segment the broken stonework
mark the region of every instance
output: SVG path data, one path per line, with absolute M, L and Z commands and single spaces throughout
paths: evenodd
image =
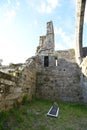
M 38 68 L 37 74 L 36 90 L 36 94 L 38 98 L 42 98 L 54 100 L 69 101 L 74 101 L 74 102 L 78 101 L 82 101 L 84 100 L 83 89 L 81 83 L 81 71 L 77 63 L 76 64 L 75 53 L 74 49 L 59 51 L 55 51 L 54 49 L 54 34 L 52 30 L 50 35 L 51 36 L 49 44 L 45 42 L 45 49 L 44 51 L 42 47 L 41 46 L 40 51 L 37 51 L 37 55 L 40 62 L 40 64 Z M 47 27 L 47 31 L 46 35 L 44 38 L 49 41 L 49 37 L 47 34 L 48 33 L 49 33 L 50 27 L 51 25 L 53 29 L 53 23 L 48 21 L 47 26 L 49 22 L 50 24 L 49 29 Z M 52 52 L 50 46 L 50 42 L 52 44 L 51 47 L 53 47 L 53 51 Z M 44 43 L 44 39 L 42 43 L 41 45 L 43 45 Z M 48 45 L 49 47 L 49 52 L 48 49 Z
M 77 101 L 83 102 L 87 102 L 87 76 L 86 72 L 87 66 L 86 61 L 87 63 L 87 57 L 86 59 L 87 51 L 86 53 L 87 48 L 82 48 L 83 54 L 84 54 L 84 58 L 82 57 L 83 60 L 80 67 L 76 61 L 76 54 L 74 49 L 65 50 L 55 51 L 54 32 L 53 24 L 51 20 L 50 22 L 47 22 L 46 35 L 42 36 L 40 36 L 39 45 L 37 48 L 35 56 L 30 58 L 26 60 L 26 63 L 18 65 L 10 65 L 11 69 L 10 68 L 11 72 L 10 74 L 6 74 L 8 68 L 5 68 L 6 71 L 2 72 L 0 72 L 0 110 L 6 110 L 12 108 L 14 103 L 17 102 L 22 102 L 23 96 L 27 95 L 29 101 L 31 101 L 33 97 L 35 97 L 52 100 L 57 100 L 73 102 L 79 102 Z M 16 72 L 16 76 L 11 75 Z M 82 66 L 82 71 L 81 69 Z
M 87 102 L 87 55 L 83 60 L 80 66 L 82 70 L 81 80 L 81 84 L 83 89 L 82 88 L 83 94 L 84 102 Z
M 51 21 L 47 23 L 47 34 L 44 36 L 40 36 L 39 45 L 37 48 L 36 54 L 44 54 L 45 53 L 46 54 L 53 53 L 54 49 L 54 30 L 52 21 Z
M 27 95 L 29 101 L 31 101 L 33 96 L 35 96 L 36 84 L 36 65 L 34 61 L 34 59 L 30 58 L 32 59 L 31 62 L 28 62 L 27 60 L 26 64 L 22 70 L 19 76 L 15 77 L 10 74 L 5 74 L 7 73 L 0 72 L 0 110 L 7 110 L 13 107 L 16 102 L 21 103 L 24 95 Z

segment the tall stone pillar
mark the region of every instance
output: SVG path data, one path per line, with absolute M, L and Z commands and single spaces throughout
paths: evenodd
M 49 22 L 47 22 L 46 31 L 47 31 L 45 36 L 40 36 L 39 45 L 37 48 L 37 50 L 36 54 L 44 55 L 48 54 L 46 55 L 53 53 L 54 51 L 55 44 L 54 43 L 54 33 L 53 22 L 51 21 Z
M 83 38 L 82 37 L 83 33 L 83 29 L 84 17 L 85 8 L 86 0 L 76 0 L 76 42 L 75 40 L 76 44 L 75 50 L 76 60 L 79 65 L 82 61 L 83 52 L 82 51 L 82 44 Z

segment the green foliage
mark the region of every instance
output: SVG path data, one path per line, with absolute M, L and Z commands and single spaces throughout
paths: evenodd
M 22 102 L 23 105 L 29 103 L 29 99 L 27 94 L 26 93 L 23 97 Z
M 14 110 L 15 109 L 18 109 L 20 107 L 20 103 L 16 100 L 13 105 Z
M 49 110 L 51 106 L 52 106 L 54 102 L 52 101 L 43 100 L 39 99 L 32 99 L 34 100 L 30 103 L 27 103 L 28 99 L 27 95 L 25 95 L 23 101 L 24 105 L 22 105 L 18 108 L 14 109 L 14 108 L 12 109 L 8 112 L 1 112 L 0 115 L 0 130 L 81 130 L 87 130 L 87 106 L 86 104 L 78 103 L 65 103 L 57 102 L 60 110 L 59 109 L 59 114 L 58 118 L 54 118 L 46 116 L 46 114 Z M 11 124 L 7 127 L 4 127 L 5 122 L 9 122 Z
M 5 130 L 5 126 L 4 128 L 5 123 L 8 119 L 8 114 L 9 116 L 8 112 L 0 112 L 0 130 Z
M 18 128 L 17 128 L 14 130 L 22 130 Z

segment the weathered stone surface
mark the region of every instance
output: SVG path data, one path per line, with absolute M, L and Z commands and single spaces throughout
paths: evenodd
M 83 93 L 84 102 L 87 102 L 87 55 L 83 60 L 83 61 L 80 66 L 82 70 L 81 81 L 81 82 Z
M 76 39 L 75 37 L 76 42 L 76 46 L 75 50 L 76 58 L 77 63 L 80 64 L 82 61 L 83 54 L 82 47 L 82 43 L 83 39 L 82 41 L 83 30 L 84 16 L 86 1 L 87 0 L 76 0 Z
M 23 95 L 27 94 L 30 100 L 32 100 L 32 97 L 35 96 L 36 86 L 36 65 L 35 61 L 36 63 L 35 59 L 31 59 L 33 58 L 29 59 L 28 58 L 26 66 L 23 70 L 21 74 L 18 82 L 18 86 L 21 87 L 22 87 Z
M 22 91 L 16 91 L 19 89 L 17 85 L 18 78 L 15 77 L 5 73 L 1 72 L 0 73 L 0 110 L 7 110 L 7 109 L 12 107 L 14 102 L 14 100 L 16 100 L 17 99 L 18 100 L 20 96 L 20 92 Z M 13 98 L 14 96 L 14 99 Z
M 36 92 L 37 97 L 42 98 L 55 100 L 70 101 L 75 101 L 73 102 L 80 101 L 84 101 L 84 97 L 85 97 L 85 101 L 87 97 L 85 96 L 87 93 L 86 91 L 85 95 L 83 89 L 85 89 L 86 88 L 82 88 L 82 83 L 84 82 L 81 77 L 82 74 L 80 69 L 77 63 L 76 62 L 75 57 L 75 53 L 74 49 L 70 49 L 70 50 L 57 51 L 53 51 L 53 53 L 44 53 L 44 54 L 37 52 L 40 53 L 36 55 L 38 55 L 39 62 L 40 60 L 40 65 L 39 65 L 37 73 Z M 46 62 L 48 62 L 47 66 L 44 66 L 45 58 L 43 57 L 48 56 L 48 58 Z M 54 43 L 53 44 L 54 46 Z
M 80 101 L 82 96 L 80 84 L 80 71 L 78 66 L 74 63 L 68 63 L 65 61 L 63 61 L 62 64 L 60 62 L 60 66 L 56 66 L 52 67 L 44 68 L 44 70 L 40 70 L 41 72 L 42 73 L 37 73 L 37 96 L 40 98 L 44 98 L 54 100 L 71 101 Z M 71 71 L 72 70 L 74 71 Z
M 32 96 L 35 96 L 36 86 L 36 64 L 33 59 L 32 61 L 30 60 L 32 62 L 26 63 L 26 65 L 22 71 L 21 72 L 18 78 L 15 77 L 11 75 L 1 72 L 0 73 L 0 110 L 7 110 L 13 107 L 13 105 L 15 102 L 19 102 L 19 104 L 22 100 L 24 95 L 25 95 L 26 93 L 29 98 L 29 100 L 32 100 Z
M 82 72 L 81 69 L 76 62 L 75 57 L 76 57 L 74 49 L 65 50 L 61 51 L 55 51 L 54 48 L 55 44 L 54 43 L 54 32 L 53 25 L 52 21 L 51 21 L 47 23 L 47 32 L 45 36 L 40 36 L 39 47 L 38 45 L 36 56 L 29 58 L 24 65 L 23 65 L 19 75 L 16 77 L 0 72 L 0 110 L 7 110 L 13 107 L 14 102 L 19 102 L 19 104 L 22 100 L 24 95 L 27 95 L 29 100 L 31 101 L 33 96 L 34 96 L 51 100 L 71 101 L 72 102 L 80 101 L 87 102 L 87 58 L 84 58 L 82 63 L 80 67 L 82 67 Z M 86 56 L 86 48 L 84 48 L 85 52 L 84 57 Z M 78 54 L 77 59 L 80 53 L 79 49 L 77 53 Z M 82 27 L 82 23 L 80 20 L 80 24 Z M 80 39 L 81 38 L 77 38 L 77 40 Z M 80 26 L 76 27 L 79 28 L 79 27 Z M 84 7 L 83 5 L 82 8 Z M 80 44 L 79 45 L 81 48 Z
M 53 53 L 54 49 L 54 30 L 52 21 L 48 22 L 47 23 L 47 29 L 46 27 L 47 31 L 47 32 L 45 36 L 40 36 L 39 45 L 37 48 L 36 54 L 41 54 L 39 55 L 43 54 L 42 55 L 46 54 Z
M 83 61 L 80 66 L 82 68 L 82 72 L 86 78 L 87 76 L 87 55 L 83 60 Z

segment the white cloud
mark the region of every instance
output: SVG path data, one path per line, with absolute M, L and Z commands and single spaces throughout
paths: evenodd
M 48 3 L 52 9 L 56 8 L 58 4 L 58 0 L 47 0 Z
M 1 28 L 0 26 L 0 29 L 3 29 L 2 31 L 0 30 L 0 59 L 4 59 L 3 60 L 2 64 L 4 65 L 8 64 L 12 62 L 12 63 L 16 63 L 25 62 L 25 60 L 29 57 L 31 57 L 34 53 L 34 48 L 31 52 L 31 48 L 27 49 L 25 49 L 25 43 L 21 41 L 21 45 L 18 43 L 20 43 L 18 38 L 19 36 L 18 37 L 13 35 L 15 35 L 15 30 L 11 28 L 7 27 L 9 28 L 3 27 Z M 22 50 L 22 46 L 24 46 L 23 48 Z M 6 28 L 6 30 L 4 29 Z
M 19 8 L 20 4 L 19 0 L 18 2 L 17 0 L 15 8 Z
M 10 10 L 12 11 L 8 11 L 3 15 L 6 17 L 5 22 L 10 24 L 12 20 L 16 15 L 16 11 L 14 10 Z
M 34 24 L 37 25 L 38 23 L 38 21 L 36 20 L 34 20 Z
M 67 48 L 62 44 L 58 42 L 56 42 L 55 45 L 55 50 L 63 50 Z
M 64 48 L 65 49 L 65 48 L 74 48 L 75 45 L 74 45 L 74 35 L 68 35 L 65 33 L 62 28 L 55 28 L 55 35 L 56 35 L 56 37 L 59 37 L 61 39 L 61 41 L 63 43 L 59 44 L 59 48 L 62 49 Z M 57 46 L 58 46 L 58 45 Z M 60 47 L 61 47 L 61 48 Z
M 43 0 L 40 5 L 41 6 L 37 8 L 38 12 L 44 12 L 48 9 L 46 9 L 46 4 Z
M 35 9 L 40 13 L 51 13 L 56 7 L 60 5 L 59 0 L 41 0 L 39 1 L 38 2 L 38 6 L 33 2 L 31 2 L 31 5 L 30 3 L 26 2 L 30 5 L 32 6 L 31 7 Z
M 6 16 L 10 18 L 15 16 L 16 14 L 17 13 L 13 10 L 9 11 L 7 11 L 5 15 Z
M 14 0 L 14 2 L 10 1 L 12 0 L 7 0 L 7 2 L 5 2 L 2 9 L 3 11 L 3 15 L 6 23 L 9 24 L 10 24 L 16 15 L 17 13 L 18 8 L 19 9 L 20 4 L 19 0 Z
M 11 0 L 7 0 L 7 3 L 10 4 L 11 4 Z

